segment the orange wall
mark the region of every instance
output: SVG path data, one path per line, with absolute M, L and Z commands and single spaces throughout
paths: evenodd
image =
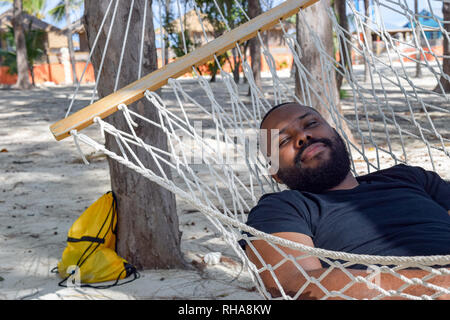
M 42 64 L 34 66 L 35 82 L 38 84 L 45 82 L 53 82 L 56 84 L 64 84 L 65 80 L 65 77 L 63 64 L 57 63 L 53 63 L 51 64 Z M 279 53 L 277 54 L 271 54 L 274 58 L 277 70 L 287 68 L 291 68 L 292 62 L 292 55 L 289 53 Z M 15 84 L 17 80 L 17 75 L 11 75 L 7 73 L 8 68 L 4 66 L 0 66 L 0 84 L 9 85 Z M 95 78 L 92 64 L 89 64 L 83 78 L 83 83 L 95 83 Z M 79 80 L 85 67 L 85 62 L 76 62 L 76 72 Z M 443 52 L 442 46 L 437 46 L 432 48 L 432 51 L 438 56 L 442 56 Z M 264 72 L 269 70 L 268 66 L 263 55 L 262 54 L 261 59 L 262 65 L 260 70 Z M 421 58 L 423 61 L 425 57 L 429 62 L 435 59 L 430 53 L 426 53 Z M 228 62 L 226 62 L 223 67 L 224 71 L 231 72 L 231 68 Z M 205 66 L 201 66 L 200 68 L 203 74 L 207 74 L 208 72 Z M 415 59 L 415 53 L 407 56 Z M 158 66 L 161 67 L 161 59 L 158 59 Z M 411 60 L 404 56 L 403 60 L 406 61 Z M 339 52 L 336 53 L 336 58 L 339 59 Z M 425 48 L 423 48 L 425 52 L 430 51 Z M 353 56 L 353 61 L 355 64 L 355 56 Z M 408 54 L 408 50 L 405 50 L 405 54 Z M 185 75 L 188 76 L 192 74 L 188 73 Z M 355 55 L 353 51 L 351 55 Z M 30 83 L 31 81 L 31 74 L 30 76 Z M 412 52 L 415 49 L 411 49 Z M 249 57 L 249 63 L 251 63 Z
M 4 66 L 0 66 L 0 84 L 4 84 L 9 85 L 15 84 L 17 80 L 17 75 L 11 75 L 7 72 L 9 68 Z
M 53 82 L 56 84 L 65 84 L 65 79 L 64 68 L 63 64 L 53 63 L 51 64 L 46 64 L 34 65 L 34 69 L 35 83 L 38 84 L 46 82 Z M 8 67 L 0 66 L 0 84 L 8 85 L 12 85 L 16 83 L 17 79 L 17 75 L 12 75 L 8 74 Z M 82 83 L 90 83 L 95 82 L 94 72 L 92 64 L 89 64 L 84 75 Z M 76 72 L 79 80 L 85 67 L 85 62 L 76 62 Z M 29 75 L 29 79 L 31 83 L 31 75 Z M 70 76 L 72 77 L 72 73 Z
M 288 53 L 282 54 L 272 54 L 275 61 L 276 69 L 278 70 L 286 68 L 291 68 L 293 60 L 292 55 Z M 261 71 L 264 72 L 269 71 L 269 68 L 264 56 L 265 55 L 261 55 Z M 222 67 L 224 71 L 229 72 L 233 71 L 230 65 L 227 60 Z M 199 67 L 203 75 L 204 74 L 209 74 L 205 64 Z M 162 63 L 161 59 L 158 59 L 158 67 L 160 68 L 162 67 Z M 251 59 L 252 58 L 248 57 L 248 63 L 251 64 Z M 190 71 L 184 75 L 187 76 L 191 76 Z M 169 63 L 173 61 L 175 59 L 169 59 Z M 233 64 L 233 59 L 230 57 L 230 59 Z M 239 70 L 242 72 L 242 65 Z
M 413 48 L 409 49 L 404 50 L 404 54 L 407 54 L 408 56 L 410 58 L 403 57 L 403 61 L 406 62 L 411 62 L 416 60 L 416 54 L 408 54 L 408 52 L 412 52 L 417 51 Z M 427 61 L 434 61 L 435 57 L 430 53 L 429 54 L 430 50 L 426 47 L 423 48 L 425 54 L 421 54 L 420 60 L 422 61 L 426 58 Z M 435 46 L 430 48 L 432 53 L 434 53 L 437 57 L 441 58 L 443 55 L 443 46 Z

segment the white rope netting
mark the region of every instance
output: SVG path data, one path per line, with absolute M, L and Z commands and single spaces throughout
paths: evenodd
M 146 91 L 144 96 L 158 111 L 159 121 L 149 120 L 122 103 L 119 109 L 129 127 L 125 130 L 120 130 L 98 116 L 93 120 L 103 136 L 110 135 L 115 138 L 121 152 L 115 153 L 106 148 L 102 139 L 97 141 L 82 132 L 70 131 L 81 153 L 80 143 L 86 144 L 166 188 L 203 213 L 220 233 L 250 273 L 260 293 L 267 298 L 297 299 L 302 297 L 308 286 L 317 286 L 323 293 L 322 299 L 335 298 L 354 299 L 350 293 L 353 286 L 364 285 L 374 289 L 370 298 L 434 299 L 450 294 L 450 288 L 435 280 L 450 275 L 450 256 L 397 257 L 360 255 L 314 248 L 270 235 L 245 225 L 247 215 L 263 193 L 280 191 L 282 187 L 267 174 L 268 164 L 258 149 L 258 129 L 262 116 L 274 105 L 288 100 L 310 105 L 313 97 L 318 98 L 331 115 L 335 128 L 344 137 L 352 158 L 352 171 L 356 176 L 402 163 L 418 165 L 437 172 L 447 179 L 446 172 L 449 164 L 450 128 L 450 105 L 439 78 L 450 79 L 443 71 L 443 53 L 435 49 L 448 34 L 444 27 L 445 23 L 429 2 L 427 9 L 432 14 L 425 16 L 437 26 L 431 27 L 418 23 L 425 15 L 415 12 L 403 1 L 373 1 L 372 14 L 368 17 L 349 0 L 346 5 L 351 19 L 350 30 L 345 30 L 340 26 L 333 10 L 328 8 L 327 13 L 332 23 L 339 53 L 348 52 L 352 54 L 353 64 L 349 69 L 332 53 L 328 52 L 302 10 L 297 17 L 311 32 L 317 54 L 321 59 L 323 78 L 328 82 L 338 73 L 342 74 L 345 94 L 339 101 L 326 83 L 322 83 L 301 63 L 302 49 L 295 36 L 284 22 L 280 22 L 279 27 L 298 73 L 303 98 L 299 99 L 294 93 L 294 80 L 288 73 L 277 70 L 275 59 L 262 34 L 257 35 L 269 72 L 263 76 L 262 86 L 256 84 L 251 68 L 240 45 L 233 48 L 242 59 L 242 72 L 247 81 L 246 85 L 236 84 L 231 73 L 225 71 L 219 64 L 220 73 L 215 84 L 192 67 L 192 79 L 170 79 L 160 93 Z M 161 150 L 146 143 L 136 132 L 137 121 L 142 125 L 159 127 L 167 136 L 169 151 Z M 277 270 L 288 264 L 293 264 L 306 281 L 294 292 L 286 292 L 277 277 Z M 275 265 L 267 264 L 251 243 L 255 240 L 265 240 L 281 257 Z M 412 28 L 408 31 L 394 33 L 387 28 L 384 19 L 388 11 L 403 17 Z M 301 260 L 316 257 L 329 268 L 321 275 L 314 275 L 302 269 Z M 323 284 L 329 274 L 338 272 L 348 279 L 342 287 L 330 289 Z M 179 8 L 188 7 L 195 11 L 204 36 L 203 42 L 209 42 L 201 9 L 194 2 L 186 6 L 177 2 Z M 390 275 L 401 283 L 395 288 L 386 289 L 375 280 L 382 274 Z M 156 165 L 156 170 L 141 162 L 134 151 L 137 146 L 150 154 Z M 256 265 L 250 261 L 238 242 L 243 240 L 259 261 Z M 403 275 L 404 271 L 412 268 L 423 271 L 423 275 L 410 278 Z M 106 13 L 113 21 L 118 1 L 112 0 Z M 368 271 L 356 274 L 348 270 L 357 265 L 364 265 Z M 367 37 L 360 37 L 368 30 L 376 40 L 375 47 L 367 42 Z M 271 274 L 274 288 L 266 287 L 263 274 Z M 416 63 L 420 63 L 423 76 L 419 79 L 414 78 Z M 344 123 L 353 132 L 354 140 L 350 140 L 343 128 Z M 282 248 L 298 249 L 298 256 L 288 255 Z M 429 31 L 442 35 L 439 39 L 429 40 Z M 170 167 L 173 179 L 168 177 L 162 167 Z M 77 89 L 68 110 L 68 116 L 77 97 Z M 369 70 L 368 78 L 364 80 L 364 63 Z M 124 32 L 124 46 L 122 51 L 126 49 L 127 28 Z M 101 50 L 95 38 L 93 50 Z M 97 83 L 93 90 L 91 104 L 95 99 Z M 242 8 L 242 2 L 235 1 L 236 8 Z M 123 67 L 120 63 L 116 83 Z M 101 28 L 109 26 L 104 18 Z M 437 85 L 441 90 L 433 90 Z

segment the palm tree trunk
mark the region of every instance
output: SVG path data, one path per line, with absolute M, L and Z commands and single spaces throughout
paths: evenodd
M 169 61 L 169 43 L 165 43 L 164 48 L 162 48 L 164 51 L 164 58 L 163 65 L 167 65 Z M 170 15 L 170 0 L 165 0 L 165 13 L 168 18 Z M 161 32 L 167 33 L 166 32 L 166 31 L 163 24 L 161 24 L 160 29 L 161 27 Z M 168 41 L 168 36 L 167 39 Z
M 74 52 L 72 35 L 70 15 L 70 0 L 65 0 L 65 15 L 67 26 L 67 36 L 69 53 L 71 66 L 72 66 L 72 73 L 73 83 L 76 84 L 78 83 L 76 72 L 76 67 L 75 63 L 76 63 Z
M 44 53 L 46 58 L 48 73 L 49 77 L 48 80 L 49 82 L 53 82 L 51 67 L 51 65 L 49 53 L 49 40 L 48 33 L 46 33 L 44 43 L 44 48 L 45 52 Z
M 181 234 L 179 227 L 174 194 L 114 160 L 108 158 L 112 189 L 117 198 L 118 218 L 117 252 L 139 269 L 187 268 L 180 248 Z M 138 78 L 139 58 L 141 37 L 144 36 L 144 56 L 142 66 L 143 75 L 157 69 L 157 61 L 151 4 L 152 0 L 148 1 L 145 33 L 142 35 L 143 16 L 145 0 L 136 0 L 134 9 L 137 14 L 133 14 L 127 41 L 127 48 L 124 54 L 119 87 L 124 87 Z M 106 54 L 102 73 L 98 85 L 99 96 L 103 97 L 113 92 L 127 19 L 130 9 L 131 1 L 121 1 L 118 6 L 117 17 L 114 22 L 107 21 L 98 42 L 105 45 L 107 31 L 113 22 L 113 29 Z M 98 32 L 102 18 L 107 9 L 108 1 L 85 0 L 85 26 L 91 47 Z M 135 131 L 146 143 L 162 150 L 167 150 L 167 135 L 160 129 L 137 120 L 139 126 Z M 127 107 L 154 122 L 159 122 L 158 111 L 147 99 L 143 98 Z M 137 157 L 146 167 L 155 172 L 159 171 L 151 155 L 141 148 L 130 145 Z M 106 119 L 119 130 L 127 131 L 127 123 L 122 114 L 117 112 Z M 106 148 L 121 155 L 120 149 L 114 137 L 106 135 Z M 95 50 L 92 56 L 92 62 L 97 75 L 102 56 L 102 50 Z M 170 178 L 170 167 L 161 164 L 166 175 Z
M 322 44 L 327 52 L 331 55 L 334 51 L 332 23 L 326 11 L 330 6 L 330 0 L 323 0 L 303 10 L 305 21 L 304 23 L 302 16 L 298 15 L 296 21 L 297 40 L 301 47 L 302 51 L 302 55 L 300 59 L 301 65 L 306 68 L 314 79 L 309 78 L 304 81 L 300 81 L 299 70 L 296 66 L 295 87 L 295 93 L 298 98 L 306 104 L 318 110 L 327 122 L 333 124 L 332 117 L 327 107 L 331 104 L 336 106 L 339 113 L 341 113 L 340 98 L 337 90 L 335 73 L 333 68 L 332 74 L 327 74 L 320 56 L 315 45 L 315 41 L 306 23 L 309 23 L 309 27 L 314 31 L 321 40 Z M 342 129 L 346 134 L 350 141 L 355 142 L 352 134 L 345 121 L 341 121 Z M 315 89 L 317 95 L 310 90 L 311 94 L 305 96 L 302 94 L 308 90 L 307 85 Z
M 14 87 L 20 89 L 30 89 L 31 87 L 29 80 L 27 52 L 26 44 L 25 35 L 23 24 L 23 11 L 22 0 L 14 0 L 13 9 L 13 16 L 12 23 L 14 31 L 14 36 L 16 47 L 16 54 L 17 64 L 18 78 L 16 83 Z
M 248 41 L 249 45 L 252 71 L 255 82 L 258 87 L 262 86 L 261 85 L 261 48 L 259 39 L 256 37 Z M 255 17 L 262 13 L 261 5 L 259 0 L 249 0 L 249 7 L 248 14 L 251 19 Z M 250 95 L 250 87 L 249 89 L 248 95 Z
M 239 55 L 236 48 L 234 48 L 230 51 L 232 51 L 233 59 L 233 65 L 231 65 L 232 69 L 233 77 L 236 84 L 238 84 L 240 80 L 240 73 L 239 75 L 240 63 L 241 63 Z
M 340 27 L 345 31 L 343 36 L 339 37 L 340 48 L 340 63 L 338 67 L 340 71 L 336 73 L 336 79 L 338 92 L 342 85 L 343 79 L 343 75 L 347 69 L 350 74 L 352 71 L 352 63 L 351 54 L 348 48 L 348 43 L 351 43 L 351 35 L 349 31 L 349 27 L 346 9 L 346 0 L 335 0 L 334 4 Z
M 370 77 L 370 70 L 369 63 L 370 55 L 372 52 L 372 38 L 371 31 L 368 25 L 370 22 L 370 11 L 369 0 L 364 0 L 364 6 L 365 24 L 363 29 L 364 31 L 364 37 L 365 45 L 367 49 L 367 53 L 365 54 L 364 63 L 364 81 L 368 81 Z
M 32 81 L 32 85 L 34 88 L 35 84 L 36 86 L 35 81 L 34 66 L 31 66 L 30 69 L 29 69 Z
M 418 78 L 422 77 L 421 62 L 421 52 L 419 49 L 421 49 L 421 33 L 419 28 L 416 24 L 415 29 L 415 31 L 418 45 L 418 51 L 416 55 L 416 60 L 418 60 L 416 64 L 416 75 L 414 75 Z M 417 16 L 418 12 L 418 0 L 414 0 L 414 8 L 416 16 L 417 21 L 419 21 Z
M 447 76 L 450 76 L 450 58 L 448 58 L 450 55 L 450 43 L 445 35 L 443 35 L 443 54 L 444 58 L 442 63 L 443 71 Z M 444 1 L 442 5 L 443 20 L 445 21 L 444 26 L 445 31 L 450 33 L 450 3 Z M 450 92 L 450 82 L 442 75 L 438 84 L 433 91 L 442 93 L 443 88 L 444 92 Z M 442 90 L 441 87 L 442 86 Z

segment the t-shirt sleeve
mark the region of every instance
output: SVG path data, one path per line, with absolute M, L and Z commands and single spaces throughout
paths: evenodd
M 430 171 L 424 169 L 420 167 L 412 167 L 415 177 L 419 183 L 423 186 L 426 193 L 431 196 L 432 199 L 442 206 L 447 210 L 450 210 L 450 183 L 441 178 L 436 172 Z
M 263 196 L 255 207 L 250 211 L 247 223 L 250 226 L 258 230 L 271 234 L 279 232 L 295 232 L 304 234 L 313 237 L 311 223 L 306 206 L 298 197 L 289 196 L 289 193 L 282 193 L 275 193 Z

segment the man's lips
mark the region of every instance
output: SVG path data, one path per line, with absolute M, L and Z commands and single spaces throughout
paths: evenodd
M 314 143 L 306 148 L 302 153 L 301 160 L 302 161 L 306 160 L 313 157 L 313 156 L 322 151 L 327 147 L 326 145 L 320 142 L 316 142 L 318 143 Z

